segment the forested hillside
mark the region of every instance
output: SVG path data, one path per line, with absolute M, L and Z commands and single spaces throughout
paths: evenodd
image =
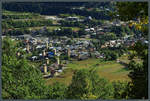
M 107 2 L 105 3 L 91 3 L 79 2 L 81 3 L 77 2 L 69 2 L 65 3 L 61 2 L 62 3 L 58 2 L 58 3 L 49 2 L 47 3 L 25 3 L 27 4 L 21 3 L 7 3 L 5 4 L 4 2 L 2 9 L 13 11 L 28 12 L 41 13 L 39 14 L 46 15 L 50 15 L 67 14 L 75 14 L 85 16 L 93 16 L 94 18 L 101 19 L 110 19 L 110 16 L 106 15 L 105 16 L 105 11 L 100 12 L 102 13 L 97 13 L 99 12 L 95 10 L 89 11 L 88 10 L 83 8 L 84 9 L 79 9 L 80 6 L 81 7 L 91 8 L 95 7 L 93 8 L 98 8 L 102 6 L 107 8 L 112 8 L 110 9 L 114 10 L 113 5 L 112 7 L 113 4 Z M 74 8 L 78 8 L 78 9 L 74 9 Z

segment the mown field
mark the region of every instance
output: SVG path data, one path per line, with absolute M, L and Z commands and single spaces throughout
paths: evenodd
M 77 27 L 67 27 L 55 26 L 48 26 L 45 28 L 52 30 L 53 30 L 57 29 L 61 27 L 62 28 L 70 28 L 74 31 L 77 31 L 81 28 Z M 39 29 L 42 29 L 44 26 L 40 27 L 29 27 L 28 29 L 33 30 L 37 29 L 35 30 Z
M 49 84 L 51 84 L 57 81 L 57 82 L 61 82 L 67 85 L 69 85 L 71 82 L 72 77 L 74 72 L 77 70 L 84 68 L 93 68 L 91 67 L 97 68 L 97 71 L 100 77 L 103 77 L 111 81 L 121 80 L 122 81 L 128 81 L 131 79 L 128 77 L 128 73 L 130 72 L 126 67 L 126 65 L 121 63 L 117 63 L 116 61 L 100 61 L 100 59 L 86 59 L 88 60 L 78 61 L 74 61 L 68 64 L 67 66 L 68 68 L 64 70 L 64 72 L 60 75 L 56 77 L 52 78 L 46 79 L 46 83 Z M 127 56 L 124 56 L 120 57 L 120 60 L 123 62 L 127 62 L 125 63 L 129 62 Z

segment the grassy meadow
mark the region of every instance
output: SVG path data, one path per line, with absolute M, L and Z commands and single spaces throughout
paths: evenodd
M 72 77 L 74 72 L 79 69 L 85 68 L 89 69 L 87 68 L 92 68 L 92 67 L 96 68 L 98 73 L 100 77 L 103 77 L 111 81 L 121 80 L 122 81 L 130 81 L 130 77 L 129 79 L 128 74 L 130 71 L 127 69 L 125 64 L 119 63 L 115 61 L 101 61 L 100 59 L 96 59 L 92 58 L 90 59 L 79 61 L 73 61 L 68 64 L 67 64 L 66 68 L 67 67 L 60 75 L 53 78 L 46 79 L 46 81 L 48 85 L 53 83 L 57 81 L 58 82 L 65 83 L 63 84 L 69 85 L 71 82 Z M 125 55 L 121 57 L 120 56 L 120 61 L 125 62 L 129 62 L 128 58 L 129 57 Z

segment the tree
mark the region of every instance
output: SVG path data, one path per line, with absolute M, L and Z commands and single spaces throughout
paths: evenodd
M 66 95 L 67 86 L 61 83 L 57 82 L 54 83 L 48 88 L 49 90 L 48 98 L 51 99 L 65 99 Z
M 87 96 L 91 93 L 92 87 L 92 83 L 89 79 L 88 76 L 89 78 L 89 72 L 86 70 L 80 70 L 78 71 L 74 74 L 74 75 L 72 79 L 72 83 L 69 85 L 67 93 L 67 97 L 70 99 L 81 99 L 82 97 L 86 97 Z
M 70 99 L 112 99 L 113 95 L 113 88 L 112 86 L 106 79 L 100 78 L 98 74 L 97 73 L 95 68 L 91 68 L 93 69 L 84 69 L 76 71 L 74 75 L 73 74 L 72 82 L 69 86 L 67 92 L 67 98 Z
M 112 84 L 114 88 L 114 99 L 128 99 L 128 89 L 129 87 L 128 82 L 123 81 L 125 82 L 121 81 L 113 81 Z
M 92 87 L 93 87 L 92 91 L 93 95 L 97 96 L 97 99 L 113 99 L 114 93 L 114 89 L 112 85 L 107 79 L 103 78 L 100 77 L 97 72 L 95 68 L 95 70 L 93 69 L 90 70 L 91 77 L 90 77 L 92 81 Z
M 129 69 L 132 71 L 129 73 L 129 77 L 133 80 L 129 83 L 132 84 L 130 92 L 129 90 L 130 94 L 129 96 L 132 98 L 138 99 L 145 98 L 145 99 L 148 98 L 148 46 L 141 43 L 142 42 L 137 42 L 135 46 L 134 46 L 132 50 L 134 51 L 134 55 L 133 53 L 132 56 L 131 60 L 129 64 Z M 138 63 L 134 61 L 134 57 L 136 57 L 136 56 L 140 58 L 143 62 L 142 63 Z
M 83 35 L 85 35 L 85 33 L 84 29 L 80 29 L 78 32 L 79 37 Z
M 118 14 L 121 16 L 119 18 L 123 20 L 127 20 L 126 21 L 135 19 L 139 17 L 146 17 L 144 16 L 148 15 L 148 2 L 127 2 L 121 3 L 123 2 L 117 2 Z M 136 7 L 138 9 L 132 9 Z
M 131 60 L 130 64 L 129 64 L 131 71 L 129 74 L 129 78 L 130 77 L 132 81 L 129 83 L 133 86 L 130 86 L 129 95 L 130 98 L 137 99 L 145 98 L 146 100 L 148 97 L 148 45 L 144 44 L 141 43 L 143 42 L 137 42 L 134 46 L 133 48 L 132 46 L 132 51 L 134 51 L 134 54 L 130 54 L 133 56 L 130 56 Z M 131 23 L 131 26 L 135 26 L 137 30 L 141 31 L 143 33 L 143 37 L 146 39 L 147 39 L 148 33 L 148 2 L 129 2 L 121 3 L 121 2 L 117 4 L 118 10 L 119 15 L 122 20 L 137 20 L 138 18 L 138 23 L 137 21 L 133 21 L 133 23 Z M 143 61 L 142 64 L 138 64 L 133 60 L 135 56 L 136 56 L 142 60 Z M 138 9 L 133 9 L 135 7 Z M 128 8 L 128 12 L 127 10 Z
M 116 60 L 118 57 L 119 52 L 115 52 L 115 50 L 111 50 L 105 49 L 107 50 L 103 51 L 105 55 L 105 60 L 109 61 L 114 60 Z
M 38 69 L 33 67 L 25 58 L 17 58 L 16 55 L 17 48 L 16 46 L 17 42 L 15 42 L 8 38 L 7 38 L 3 40 L 2 45 L 3 54 L 2 55 L 2 88 L 3 92 L 2 93 L 2 97 L 5 99 L 42 99 L 47 97 L 46 94 L 46 86 L 41 73 Z

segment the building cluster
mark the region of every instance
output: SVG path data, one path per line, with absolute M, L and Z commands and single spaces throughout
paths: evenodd
M 104 42 L 106 43 L 100 47 L 102 48 L 111 47 L 118 47 L 122 45 L 129 47 L 129 46 L 133 46 L 137 40 L 133 39 L 128 39 L 126 40 L 122 39 L 119 39 L 115 40 L 109 40 L 108 42 Z
M 67 54 L 69 57 L 78 59 L 82 59 L 82 57 L 86 57 L 88 58 L 91 54 L 92 53 L 97 53 L 96 49 L 91 40 L 82 40 L 76 39 L 72 40 L 69 38 L 65 36 L 66 37 L 54 38 L 49 38 L 39 37 L 35 37 L 33 38 L 32 36 L 28 35 L 29 36 L 24 35 L 18 36 L 17 35 L 17 39 L 19 39 L 23 40 L 25 48 L 24 46 L 23 50 L 29 52 L 29 53 L 32 52 L 37 51 L 39 53 L 39 57 L 44 55 L 48 56 L 48 58 L 50 58 L 54 55 L 61 54 L 59 55 L 63 54 Z M 38 56 L 33 56 L 34 59 L 37 59 L 34 57 L 38 57 Z M 21 37 L 25 36 L 24 37 L 24 38 Z M 46 51 L 47 49 L 47 53 Z
M 39 61 L 37 62 L 44 61 L 42 64 L 41 68 L 40 68 L 43 73 L 44 71 L 44 74 L 49 75 L 48 73 L 50 72 L 51 76 L 54 76 L 54 74 L 57 74 L 61 72 L 65 66 L 65 64 L 66 62 L 67 64 L 67 59 L 62 60 L 62 59 L 59 58 L 65 56 L 72 59 L 81 60 L 87 59 L 93 56 L 94 56 L 97 58 L 103 58 L 104 56 L 104 54 L 100 54 L 96 49 L 91 40 L 82 40 L 76 39 L 72 40 L 69 38 L 65 36 L 65 37 L 54 38 L 50 37 L 49 38 L 45 37 L 33 37 L 29 35 L 19 35 L 21 36 L 13 37 L 11 39 L 20 40 L 23 42 L 23 46 L 20 49 L 27 52 L 29 54 L 31 54 L 29 58 L 28 59 L 32 61 Z M 19 51 L 18 51 L 17 55 L 19 56 L 21 55 Z M 53 59 L 55 59 L 55 61 L 50 61 Z M 64 63 L 63 61 L 65 61 L 65 63 Z
M 103 24 L 92 27 L 90 27 L 86 26 L 88 27 L 83 30 L 88 34 L 84 35 L 83 35 L 80 37 L 85 38 L 91 38 L 100 36 L 105 34 L 106 33 L 111 33 L 111 27 L 116 26 L 126 26 L 127 24 L 128 23 L 119 20 L 115 20 L 113 21 L 109 22 L 111 21 L 104 21 L 104 23 Z
M 44 76 L 52 76 L 57 75 L 62 72 L 65 67 L 65 65 L 68 61 L 68 59 L 72 59 L 81 60 L 87 59 L 91 57 L 101 58 L 105 58 L 105 54 L 102 54 L 98 52 L 95 46 L 92 41 L 87 39 L 88 38 L 96 37 L 100 35 L 104 35 L 105 33 L 109 33 L 111 32 L 110 27 L 112 26 L 116 26 L 127 25 L 125 24 L 127 23 L 116 20 L 112 22 L 107 21 L 103 24 L 98 26 L 92 27 L 88 27 L 83 30 L 88 33 L 86 35 L 82 35 L 81 38 L 84 38 L 84 40 L 74 39 L 69 38 L 66 36 L 60 36 L 59 38 L 49 37 L 48 37 L 25 35 L 12 36 L 12 39 L 15 40 L 21 40 L 23 44 L 19 49 L 23 51 L 25 51 L 29 54 L 31 54 L 28 59 L 32 61 L 37 61 L 42 63 L 41 67 L 39 68 L 44 74 Z M 132 39 L 129 38 L 132 36 L 125 36 L 124 38 L 115 40 L 110 40 L 106 42 L 105 43 L 105 44 L 101 46 L 101 48 L 110 47 L 118 47 L 121 45 L 129 46 L 134 45 L 134 43 L 138 40 Z M 60 18 L 47 16 L 46 19 L 59 20 L 75 21 L 79 21 L 92 20 L 92 17 L 86 17 L 84 20 L 77 17 L 69 17 L 62 19 Z M 40 33 L 44 33 L 44 32 L 46 29 L 46 27 L 43 27 L 40 31 Z M 17 56 L 21 56 L 22 55 L 20 51 L 18 51 L 17 54 Z M 67 57 L 67 59 L 62 59 L 62 57 Z M 32 32 L 32 34 L 36 33 L 37 32 Z

